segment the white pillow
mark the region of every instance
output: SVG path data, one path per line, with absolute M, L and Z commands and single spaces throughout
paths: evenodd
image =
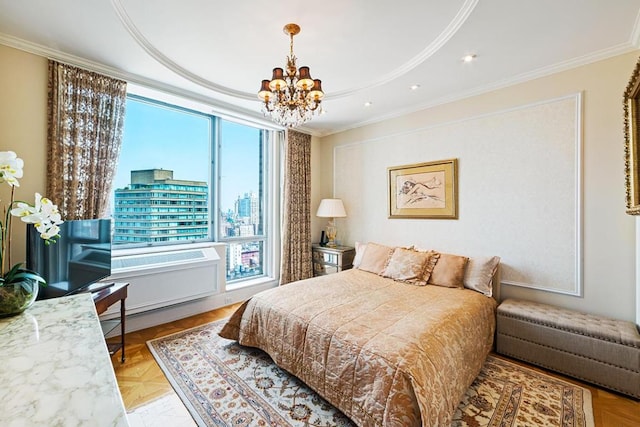
M 492 284 L 492 279 L 498 267 L 501 258 L 497 256 L 491 257 L 477 257 L 469 258 L 467 265 L 463 282 L 465 287 L 482 293 L 487 296 L 491 297 L 493 289 Z
M 362 258 L 367 245 L 366 243 L 355 242 L 355 254 L 353 262 L 353 268 L 358 268 L 362 261 Z

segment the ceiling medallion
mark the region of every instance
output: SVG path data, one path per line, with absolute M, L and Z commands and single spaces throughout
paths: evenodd
M 314 114 L 322 112 L 321 102 L 324 95 L 321 86 L 321 80 L 311 78 L 309 67 L 303 66 L 298 69 L 296 67 L 296 58 L 293 52 L 293 37 L 300 32 L 300 28 L 297 24 L 291 23 L 284 26 L 283 31 L 290 36 L 290 52 L 287 58 L 286 75 L 282 68 L 273 68 L 272 80 L 262 80 L 261 87 L 258 96 L 263 102 L 262 111 L 265 116 L 270 116 L 273 121 L 288 128 L 294 128 L 310 120 Z

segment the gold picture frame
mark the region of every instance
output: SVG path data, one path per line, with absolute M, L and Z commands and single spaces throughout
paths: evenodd
M 458 193 L 457 184 L 457 158 L 438 161 L 392 167 L 388 167 L 389 218 L 419 218 L 442 219 L 458 219 L 457 202 Z
M 626 206 L 626 213 L 632 215 L 640 215 L 640 172 L 639 168 L 640 164 L 639 152 L 640 144 L 640 78 L 640 58 L 636 65 L 630 80 L 624 93 L 624 116 L 625 170 Z

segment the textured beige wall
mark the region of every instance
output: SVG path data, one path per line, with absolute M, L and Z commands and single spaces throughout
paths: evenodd
M 322 148 L 321 139 L 317 137 L 312 137 L 311 168 L 311 218 L 312 242 L 319 242 L 320 238 L 321 232 L 325 227 L 327 223 L 327 218 L 318 218 L 315 214 L 322 198 L 331 198 L 333 185 L 332 181 L 324 179 L 328 171 L 333 171 L 332 158 L 326 158 L 324 150 Z
M 469 118 L 582 92 L 583 96 L 583 216 L 584 278 L 583 297 L 578 297 L 512 286 L 504 286 L 502 296 L 530 299 L 627 320 L 635 320 L 635 223 L 633 218 L 624 213 L 623 137 L 622 132 L 622 95 L 639 53 L 633 52 L 503 89 L 322 138 L 321 143 L 322 183 L 316 187 L 325 189 L 320 197 L 330 197 L 334 192 L 334 165 L 334 147 L 354 143 L 388 141 L 377 145 L 393 150 L 393 137 L 421 128 L 459 122 L 461 127 Z M 429 237 L 424 230 L 426 226 L 418 220 L 405 221 L 387 220 L 389 227 L 400 228 L 403 235 L 414 233 L 417 239 L 427 241 Z M 343 227 L 358 224 L 362 240 L 375 240 L 380 234 L 380 223 L 362 232 L 362 228 L 367 219 L 350 217 L 343 220 Z M 374 200 L 363 195 L 359 201 L 364 211 L 379 209 Z M 545 250 L 545 241 L 543 236 L 531 246 L 532 255 Z M 353 158 L 353 162 L 366 162 L 367 158 L 359 159 Z M 463 146 L 457 158 L 465 155 Z M 479 192 L 483 183 L 477 183 Z M 449 247 L 456 247 L 453 241 Z
M 47 81 L 47 62 L 45 58 L 0 45 L 0 151 L 13 151 L 24 160 L 24 176 L 20 181 L 20 187 L 16 189 L 16 198 L 33 203 L 35 191 L 44 194 L 46 186 Z M 13 221 L 12 263 L 25 260 L 25 225 L 19 221 Z M 0 197 L 3 209 L 10 198 L 7 184 L 0 184 Z

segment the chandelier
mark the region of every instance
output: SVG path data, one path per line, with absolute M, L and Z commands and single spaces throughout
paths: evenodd
M 271 80 L 262 80 L 261 87 L 258 96 L 262 101 L 262 111 L 265 116 L 270 116 L 272 120 L 283 126 L 291 128 L 296 127 L 310 120 L 312 116 L 322 111 L 321 102 L 324 95 L 321 86 L 321 80 L 311 78 L 309 67 L 305 66 L 296 69 L 296 58 L 293 52 L 293 37 L 300 32 L 300 28 L 297 24 L 291 23 L 284 26 L 283 31 L 290 36 L 290 52 L 287 58 L 286 75 L 282 68 L 274 68 Z

